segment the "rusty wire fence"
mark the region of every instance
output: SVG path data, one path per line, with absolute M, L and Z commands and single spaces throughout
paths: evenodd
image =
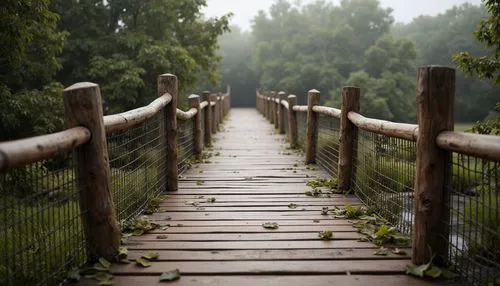
M 338 175 L 338 165 L 339 153 L 340 133 L 339 131 L 340 127 L 340 119 L 330 117 L 320 114 L 318 117 L 318 139 L 316 153 L 316 161 L 318 165 L 332 176 L 336 178 Z
M 56 285 L 65 278 L 69 269 L 76 266 L 80 266 L 86 262 L 86 245 L 81 223 L 81 215 L 85 212 L 80 209 L 78 200 L 81 190 L 78 183 L 72 158 L 71 152 L 58 154 L 52 158 L 8 170 L 0 174 L 0 285 Z
M 160 141 L 161 132 L 160 127 L 160 115 L 156 115 L 151 118 L 129 129 L 113 133 L 107 135 L 108 149 L 108 153 L 110 161 L 112 196 L 118 221 L 127 220 L 137 215 L 145 208 L 152 199 L 157 197 L 164 188 L 165 177 L 165 172 L 160 171 L 166 169 L 160 155 L 161 150 Z
M 188 120 L 184 121 L 178 120 L 177 133 L 178 162 L 178 173 L 181 174 L 186 170 L 191 168 L 195 162 L 194 163 L 193 127 L 193 120 Z
M 462 154 L 452 153 L 452 170 L 451 179 L 446 187 L 448 192 L 447 207 L 450 211 L 449 221 L 445 222 L 448 226 L 449 236 L 440 238 L 445 239 L 448 245 L 448 255 L 447 259 L 453 267 L 475 285 L 497 285 L 500 281 L 500 163 Z
M 298 112 L 296 113 L 297 123 L 297 127 L 298 143 L 298 147 L 305 151 L 306 146 L 307 132 L 307 113 L 303 112 Z
M 398 229 L 401 233 L 409 235 L 411 234 L 414 217 L 413 212 L 413 197 L 415 174 L 416 142 L 377 134 L 359 129 L 357 133 L 358 144 L 354 146 L 353 167 L 353 175 L 351 178 L 351 189 L 361 200 Z

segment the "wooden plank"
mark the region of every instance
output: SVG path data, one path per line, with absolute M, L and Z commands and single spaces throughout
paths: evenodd
M 228 275 L 249 274 L 260 275 L 273 274 L 277 275 L 296 274 L 344 274 L 348 272 L 352 274 L 369 274 L 380 273 L 387 274 L 392 273 L 397 274 L 401 274 L 405 272 L 408 261 L 404 260 L 378 260 L 375 262 L 371 260 L 367 260 L 345 261 L 341 260 L 335 261 L 330 260 L 326 261 L 317 260 L 303 261 L 283 260 L 285 261 L 187 261 L 165 262 L 161 261 L 152 263 L 152 266 L 147 268 L 140 267 L 134 264 L 122 265 L 113 265 L 111 268 L 111 273 L 121 275 L 125 274 L 154 275 L 159 275 L 167 269 L 180 269 L 182 273 L 190 275 L 215 274 L 220 275 Z
M 464 283 L 458 283 L 454 281 L 429 281 L 408 276 L 409 275 L 348 275 L 325 275 L 299 275 L 301 276 L 289 275 L 285 276 L 281 275 L 255 275 L 209 276 L 203 275 L 191 276 L 181 270 L 183 276 L 177 281 L 168 283 L 177 286 L 207 285 L 228 286 L 232 286 L 236 285 L 241 286 L 269 285 L 278 286 L 303 285 L 356 286 L 399 286 L 403 285 L 407 286 L 448 285 L 468 285 Z M 153 276 L 116 276 L 113 281 L 115 286 L 127 285 L 139 285 L 143 286 L 156 285 L 163 285 L 166 283 L 159 283 L 159 275 Z M 93 286 L 97 285 L 96 280 L 86 280 L 77 285 L 87 286 Z
M 222 241 L 206 241 L 202 242 L 196 241 L 191 241 L 187 242 L 183 241 L 179 242 L 161 241 L 150 242 L 144 241 L 139 241 L 127 244 L 129 249 L 156 250 L 165 250 L 169 249 L 176 250 L 213 250 L 236 249 L 328 249 L 351 248 L 373 248 L 373 244 L 369 242 L 362 242 L 355 240 L 322 241 L 317 240 L 318 241 Z
M 210 227 L 223 227 L 230 226 L 239 228 L 239 230 L 226 230 L 229 232 L 243 231 L 252 232 L 259 232 L 262 228 L 261 224 L 269 220 L 237 220 L 211 221 L 189 220 L 171 220 L 157 220 L 156 222 L 163 225 L 167 224 L 173 227 L 205 227 L 198 230 L 203 232 L 203 229 Z M 280 229 L 274 230 L 274 232 L 287 231 L 294 231 L 294 229 L 287 228 L 287 226 L 305 226 L 312 230 L 316 231 L 315 226 L 328 226 L 332 227 L 339 226 L 346 226 L 345 231 L 351 231 L 353 228 L 351 221 L 343 220 L 318 220 L 314 221 L 310 220 L 273 220 L 280 225 Z M 252 228 L 249 226 L 256 226 L 256 228 Z M 196 228 L 194 228 L 196 232 Z
M 262 227 L 258 233 L 242 233 L 235 229 L 236 233 L 187 233 L 170 233 L 168 229 L 164 231 L 153 234 L 147 234 L 137 237 L 133 237 L 127 240 L 130 241 L 145 241 L 149 242 L 154 241 L 269 241 L 273 240 L 286 241 L 303 241 L 318 240 L 318 232 L 328 228 L 323 226 L 321 229 L 315 232 L 297 232 L 293 233 L 285 232 L 279 232 L 266 231 Z M 364 236 L 356 232 L 351 227 L 351 232 L 334 232 L 333 240 L 358 240 Z M 163 237 L 164 234 L 167 238 Z M 201 228 L 196 228 L 197 230 Z
M 390 253 L 386 256 L 374 255 L 374 249 L 301 249 L 279 250 L 231 250 L 209 251 L 184 251 L 176 250 L 158 251 L 159 256 L 158 261 L 225 261 L 238 260 L 242 261 L 251 260 L 352 260 L 363 260 L 406 259 L 410 259 L 410 249 L 403 249 L 408 253 L 405 255 L 398 255 Z M 145 252 L 141 251 L 129 250 L 128 254 L 130 259 L 134 259 L 139 257 Z

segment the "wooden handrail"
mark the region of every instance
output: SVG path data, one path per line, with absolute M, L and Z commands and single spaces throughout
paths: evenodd
M 84 127 L 75 127 L 63 131 L 50 134 L 17 140 L 0 143 L 0 171 L 4 171 L 8 169 L 17 167 L 32 163 L 41 160 L 48 159 L 59 153 L 68 152 L 85 143 L 90 139 L 91 135 L 90 131 Z
M 361 129 L 379 134 L 385 135 L 391 137 L 395 137 L 409 140 L 416 141 L 418 137 L 418 125 L 414 124 L 398 123 L 382 120 L 370 118 L 365 117 L 358 113 L 354 112 L 349 112 L 347 116 L 351 122 Z
M 167 105 L 171 102 L 172 98 L 171 94 L 165 94 L 158 98 L 146 106 L 138 108 L 132 110 L 117 114 L 104 116 L 104 122 L 106 133 L 110 133 L 119 131 L 124 130 L 141 123 L 154 116 Z
M 332 117 L 340 119 L 341 114 L 341 110 L 339 109 L 334 108 L 325 106 L 314 106 L 313 109 L 314 112 L 330 117 Z
M 176 116 L 178 120 L 185 121 L 192 119 L 197 113 L 198 112 L 196 108 L 190 108 L 189 110 L 185 112 L 179 109 L 177 109 L 177 111 Z
M 210 104 L 211 108 L 212 107 L 216 105 L 216 102 L 215 101 L 211 101 Z
M 452 131 L 443 131 L 437 136 L 436 141 L 437 145 L 442 149 L 463 154 L 482 158 L 495 161 L 500 161 L 500 136 L 476 134 Z
M 284 108 L 288 110 L 289 109 L 289 105 L 287 101 L 286 100 L 282 100 L 281 103 L 282 106 L 284 106 Z
M 308 107 L 307 105 L 296 105 L 294 106 L 293 107 L 293 111 L 298 112 L 307 113 Z
M 200 109 L 202 110 L 208 106 L 208 102 L 207 101 L 203 101 L 200 105 Z

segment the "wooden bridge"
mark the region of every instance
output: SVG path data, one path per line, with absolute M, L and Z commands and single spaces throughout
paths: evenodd
M 230 92 L 189 96 L 187 112 L 177 109 L 178 85 L 176 76 L 168 74 L 159 76 L 157 99 L 147 106 L 119 114 L 103 116 L 99 86 L 88 83 L 77 84 L 64 91 L 67 131 L 0 144 L 0 219 L 0 285 L 56 285 L 62 280 L 80 285 L 157 285 L 162 274 L 175 285 L 453 285 L 467 281 L 477 284 L 497 280 L 500 267 L 493 244 L 486 244 L 500 237 L 499 231 L 480 218 L 483 208 L 498 216 L 498 200 L 481 194 L 472 199 L 463 193 L 472 175 L 481 174 L 481 186 L 499 187 L 500 137 L 453 132 L 453 109 L 454 71 L 446 68 L 424 67 L 419 70 L 417 95 L 419 124 L 404 124 L 363 117 L 360 113 L 360 90 L 351 86 L 343 89 L 341 109 L 320 106 L 320 93 L 314 89 L 308 92 L 308 105 L 298 105 L 294 94 L 256 92 L 256 109 L 230 109 Z M 429 264 L 419 272 L 427 278 L 415 278 L 406 274 L 409 264 Z M 445 265 L 463 277 L 452 280 L 443 279 Z M 398 244 L 406 235 L 413 243 Z

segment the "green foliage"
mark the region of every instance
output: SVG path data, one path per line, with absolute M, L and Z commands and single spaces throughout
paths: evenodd
M 327 230 L 320 232 L 318 235 L 318 237 L 322 240 L 332 240 L 333 238 L 333 231 L 329 230 Z
M 262 224 L 262 227 L 266 229 L 277 229 L 279 228 L 279 224 L 275 222 L 267 222 Z
M 180 279 L 181 275 L 181 272 L 177 269 L 170 271 L 164 272 L 160 275 L 160 282 L 165 281 L 172 281 Z

